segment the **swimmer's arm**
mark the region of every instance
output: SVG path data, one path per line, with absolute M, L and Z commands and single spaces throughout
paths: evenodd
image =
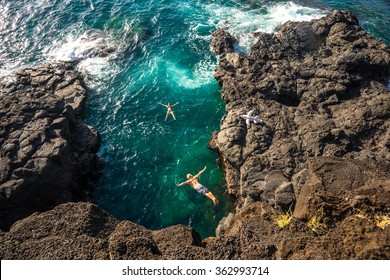
M 167 107 L 167 105 L 163 104 L 160 102 L 157 103 L 165 107 Z
M 199 178 L 202 173 L 206 170 L 206 166 L 205 165 L 204 169 L 201 170 L 198 174 L 193 177 L 197 179 L 198 178 Z
M 173 105 L 171 105 L 171 107 L 175 106 L 180 103 L 178 102 Z
M 178 186 L 182 186 L 186 184 L 188 184 L 193 180 L 188 180 L 186 181 L 185 181 L 179 184 L 176 185 Z

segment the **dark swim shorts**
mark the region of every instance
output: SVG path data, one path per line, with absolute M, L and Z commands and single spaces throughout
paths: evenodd
M 200 184 L 196 187 L 196 190 L 199 194 L 204 195 L 208 192 L 210 191 L 204 186 Z

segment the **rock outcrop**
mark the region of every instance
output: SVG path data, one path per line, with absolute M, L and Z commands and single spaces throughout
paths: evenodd
M 317 157 L 309 160 L 305 183 L 302 188 L 295 209 L 291 214 L 291 221 L 281 228 L 275 222 L 281 218 L 276 210 L 265 201 L 257 201 L 239 209 L 221 222 L 218 231 L 218 237 L 215 244 L 223 245 L 223 241 L 230 240 L 238 244 L 234 258 L 243 259 L 388 259 L 390 252 L 390 227 L 381 228 L 381 222 L 389 212 L 390 190 L 390 176 L 376 166 L 369 166 L 358 160 L 350 160 L 331 157 Z
M 390 74 L 390 49 L 383 42 L 371 36 L 358 25 L 358 20 L 348 12 L 335 11 L 330 15 L 314 22 L 286 23 L 274 34 L 260 34 L 248 58 L 236 52 L 231 52 L 232 46 L 226 46 L 232 39 L 221 37 L 219 30 L 215 39 L 224 42 L 211 44 L 222 46 L 214 49 L 220 53 L 220 63 L 215 76 L 222 88 L 222 96 L 226 103 L 227 114 L 221 123 L 221 128 L 215 137 L 214 146 L 221 152 L 227 171 L 227 180 L 229 192 L 237 197 L 240 203 L 251 203 L 260 199 L 285 210 L 295 203 L 299 188 L 294 177 L 301 176 L 309 158 L 321 156 L 332 156 L 359 159 L 363 161 L 381 162 L 387 165 L 389 161 L 390 97 L 387 85 Z M 255 114 L 260 116 L 264 124 L 252 125 L 248 129 L 240 115 L 255 109 Z
M 93 204 L 83 202 L 61 204 L 52 210 L 41 213 L 36 213 L 15 223 L 8 232 L 0 232 L 0 259 L 7 259 L 387 259 L 390 255 L 390 227 L 385 225 L 384 214 L 389 212 L 390 186 L 390 176 L 375 165 L 366 165 L 357 160 L 323 157 L 310 159 L 307 175 L 290 222 L 283 229 L 274 222 L 277 212 L 269 203 L 257 201 L 239 209 L 236 214 L 231 214 L 222 221 L 216 236 L 201 240 L 199 234 L 191 227 L 179 225 L 152 231 L 129 221 L 118 221 Z
M 213 133 L 208 147 L 220 153 L 228 191 L 236 200 L 236 210 L 221 221 L 214 236 L 202 240 L 193 228 L 179 225 L 153 231 L 128 221 L 118 221 L 95 205 L 86 202 L 66 203 L 79 194 L 85 184 L 84 178 L 94 170 L 97 133 L 80 120 L 85 90 L 70 64 L 24 70 L 0 81 L 1 147 L 0 209 L 2 222 L 9 218 L 9 213 L 20 218 L 23 211 L 43 210 L 59 203 L 54 209 L 33 214 L 0 231 L 0 259 L 390 259 L 390 93 L 387 87 L 390 75 L 390 48 L 363 30 L 354 16 L 345 11 L 335 11 L 322 19 L 303 23 L 287 22 L 274 34 L 256 34 L 259 38 L 248 57 L 235 51 L 236 40 L 224 30 L 215 31 L 212 46 L 221 57 L 215 76 L 222 88 L 221 94 L 226 104 L 227 115 L 221 120 L 221 130 Z M 264 121 L 248 126 L 240 116 L 251 110 Z
M 201 239 L 194 229 L 186 226 L 175 226 L 157 231 L 152 231 L 129 221 L 118 221 L 95 205 L 85 202 L 61 204 L 52 210 L 41 213 L 36 213 L 15 223 L 7 233 L 0 231 L 0 259 L 7 259 L 185 259 L 197 254 L 199 259 L 200 244 Z
M 88 182 L 96 173 L 96 153 L 99 141 L 99 136 L 96 130 L 82 122 L 82 109 L 86 96 L 86 90 L 81 78 L 71 63 L 57 63 L 34 68 L 19 69 L 14 75 L 1 78 L 0 83 L 0 178 L 0 227 L 4 229 L 20 218 L 28 215 L 35 211 L 47 209 L 63 202 L 86 199 L 85 193 Z
M 375 221 L 389 225 L 390 182 L 389 171 L 390 92 L 387 86 L 390 75 L 390 48 L 381 41 L 370 35 L 361 28 L 356 17 L 345 11 L 335 11 L 324 18 L 310 22 L 287 22 L 274 34 L 257 34 L 258 40 L 248 57 L 234 51 L 234 40 L 227 32 L 219 30 L 215 32 L 212 47 L 220 56 L 219 68 L 215 71 L 215 76 L 222 88 L 221 94 L 226 104 L 227 115 L 222 119 L 220 131 L 214 133 L 209 145 L 220 153 L 225 169 L 228 192 L 237 198 L 236 214 L 232 214 L 221 222 L 217 232 L 220 238 L 234 238 L 243 252 L 237 258 L 318 258 L 323 259 L 354 258 L 389 258 L 389 229 L 375 228 Z M 278 212 L 292 212 L 293 222 L 281 231 L 275 230 L 271 213 Z M 251 110 L 265 122 L 248 126 L 240 116 Z M 314 220 L 319 228 L 307 229 Z

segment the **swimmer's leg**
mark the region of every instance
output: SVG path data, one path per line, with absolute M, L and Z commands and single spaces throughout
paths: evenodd
M 216 205 L 220 202 L 214 197 L 214 196 L 211 192 L 207 192 L 206 194 L 205 192 L 205 196 L 212 200 L 215 206 Z
M 169 113 L 169 111 L 167 111 L 166 116 L 164 121 L 166 121 L 168 117 Z
M 171 114 L 174 120 L 176 120 L 175 116 L 172 110 L 171 113 Z

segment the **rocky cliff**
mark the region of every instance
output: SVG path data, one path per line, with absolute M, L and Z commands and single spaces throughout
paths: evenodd
M 222 88 L 221 94 L 226 104 L 227 113 L 221 122 L 221 129 L 213 135 L 209 145 L 221 154 L 225 170 L 228 191 L 237 198 L 237 213 L 223 220 L 217 230 L 218 236 L 239 238 L 249 248 L 259 246 L 268 247 L 268 254 L 252 256 L 262 258 L 377 258 L 389 255 L 389 247 L 385 245 L 389 238 L 389 229 L 379 229 L 371 237 L 385 242 L 372 247 L 362 233 L 369 231 L 358 217 L 389 223 L 390 181 L 389 173 L 390 147 L 390 96 L 388 86 L 390 74 L 390 48 L 381 41 L 371 36 L 361 28 L 357 18 L 347 11 L 336 11 L 320 20 L 299 23 L 287 22 L 274 34 L 257 33 L 258 40 L 248 57 L 234 51 L 236 40 L 224 30 L 218 30 L 214 33 L 212 47 L 220 56 L 219 68 L 215 71 L 215 76 Z M 271 212 L 276 212 L 276 217 L 290 212 L 293 220 L 287 233 L 275 234 L 271 226 L 263 223 Z M 260 123 L 252 123 L 248 126 L 242 116 L 251 110 L 262 119 Z M 303 223 L 312 231 L 307 233 L 295 227 Z M 365 240 L 362 244 L 355 239 L 354 234 Z M 319 228 L 313 228 L 313 218 Z
M 235 51 L 236 40 L 224 30 L 217 30 L 213 35 L 212 47 L 221 58 L 215 76 L 222 88 L 221 94 L 226 104 L 226 115 L 221 121 L 221 129 L 213 134 L 209 146 L 220 154 L 226 176 L 227 190 L 236 199 L 236 211 L 221 221 L 215 236 L 202 240 L 193 228 L 178 225 L 157 231 L 152 231 L 128 221 L 118 221 L 94 205 L 85 202 L 61 204 L 53 209 L 29 216 L 0 231 L 0 259 L 390 259 L 390 253 L 390 120 L 390 93 L 388 87 L 390 72 L 390 48 L 363 30 L 354 16 L 344 11 L 335 11 L 322 19 L 304 23 L 287 22 L 274 34 L 257 34 L 258 40 L 248 57 Z M 2 214 L 17 209 L 34 209 L 67 201 L 83 186 L 81 170 L 89 174 L 95 161 L 93 152 L 97 144 L 96 132 L 80 122 L 78 104 L 82 104 L 79 93 L 84 92 L 80 79 L 66 78 L 73 71 L 64 64 L 64 73 L 58 74 L 52 69 L 52 76 L 40 75 L 39 68 L 20 71 L 12 81 L 2 79 L 1 130 L 1 204 Z M 248 125 L 242 116 L 252 110 L 262 121 Z
M 98 147 L 99 137 L 96 130 L 82 122 L 82 110 L 86 95 L 86 89 L 79 74 L 74 68 L 73 63 L 55 63 L 32 68 L 18 70 L 14 75 L 1 78 L 0 83 L 0 181 L 0 227 L 4 229 L 17 220 L 30 214 L 35 211 L 49 209 L 62 202 L 86 199 L 85 193 L 88 181 L 95 174 L 97 161 L 95 153 Z

